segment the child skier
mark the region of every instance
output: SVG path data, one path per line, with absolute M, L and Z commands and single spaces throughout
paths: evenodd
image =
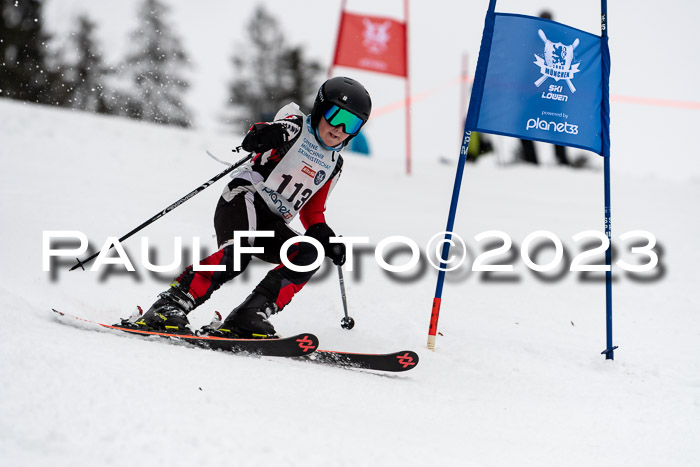
M 280 247 L 286 240 L 299 235 L 287 225 L 298 214 L 308 236 L 318 240 L 324 248 L 325 253 L 337 266 L 345 262 L 345 246 L 341 243 L 329 243 L 335 233 L 326 223 L 324 214 L 326 201 L 342 170 L 343 160 L 339 153 L 367 122 L 371 111 L 371 99 L 365 88 L 357 81 L 344 77 L 335 77 L 326 81 L 318 91 L 311 114 L 304 116 L 294 104 L 295 113 L 279 120 L 254 124 L 241 142 L 243 149 L 257 154 L 226 186 L 215 210 L 214 222 L 219 250 L 202 261 L 202 266 L 225 265 L 224 271 L 195 271 L 192 266 L 187 267 L 149 309 L 146 313 L 134 320 L 134 325 L 143 329 L 179 333 L 191 333 L 187 314 L 203 303 L 224 283 L 239 275 L 255 256 L 267 262 L 280 263 Z M 316 271 L 297 272 L 279 263 L 254 289 L 252 293 L 219 324 L 204 326 L 201 333 L 225 337 L 260 338 L 275 338 L 275 329 L 267 318 L 283 309 Z M 317 251 L 313 245 L 302 241 L 289 248 L 287 256 L 296 266 L 308 266 L 317 260 Z M 273 231 L 274 237 L 252 236 L 242 237 L 238 245 L 264 248 L 264 252 L 252 254 L 240 251 L 240 270 L 234 270 L 234 234 L 238 231 Z

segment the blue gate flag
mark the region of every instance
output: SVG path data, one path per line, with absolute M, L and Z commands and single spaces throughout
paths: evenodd
M 615 359 L 612 330 L 612 243 L 611 226 L 609 74 L 611 64 L 608 43 L 607 0 L 601 0 L 601 37 L 545 19 L 513 14 L 495 13 L 496 0 L 489 0 L 484 29 L 455 178 L 441 257 L 448 258 L 462 180 L 472 131 L 510 136 L 581 148 L 593 151 L 603 156 L 604 174 L 604 213 L 605 233 L 610 243 L 605 253 L 606 275 L 606 348 L 602 353 L 606 359 Z M 435 350 L 438 322 L 447 263 L 441 260 L 431 314 L 428 337 L 428 349 Z
M 602 44 L 601 37 L 543 18 L 489 11 L 472 91 L 472 101 L 466 127 L 470 130 L 581 148 L 603 155 L 601 114 L 602 94 Z

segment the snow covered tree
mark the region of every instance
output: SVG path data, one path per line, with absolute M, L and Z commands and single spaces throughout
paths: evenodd
M 320 63 L 305 59 L 302 47 L 288 47 L 277 20 L 259 5 L 247 26 L 248 42 L 239 48 L 232 58 L 235 76 L 229 88 L 229 104 L 234 110 L 233 114 L 228 120 L 240 130 L 247 131 L 252 123 L 273 118 L 276 111 L 293 100 L 303 108 L 311 109 L 317 86 L 316 79 L 321 70 Z
M 79 16 L 78 21 L 78 31 L 72 35 L 75 48 L 73 50 L 75 57 L 72 64 L 63 71 L 64 80 L 69 83 L 64 100 L 66 106 L 98 113 L 112 114 L 116 111 L 112 109 L 117 98 L 115 91 L 111 90 L 106 82 L 107 76 L 113 72 L 104 62 L 94 37 L 95 23 L 85 16 Z
M 50 36 L 43 30 L 42 9 L 42 2 L 38 0 L 0 0 L 0 64 L 2 72 L 0 74 L 0 96 L 40 103 L 51 104 L 57 103 L 57 99 L 53 92 L 54 87 L 58 87 L 59 75 L 47 67 L 47 47 Z
M 181 75 L 181 70 L 190 65 L 188 59 L 182 47 L 179 39 L 164 20 L 167 9 L 159 0 L 143 0 L 140 10 L 139 25 L 131 36 L 134 49 L 127 57 L 121 71 L 128 75 L 135 87 L 120 110 L 130 117 L 153 122 L 188 127 L 192 125 L 190 113 L 183 103 L 182 94 L 190 85 Z

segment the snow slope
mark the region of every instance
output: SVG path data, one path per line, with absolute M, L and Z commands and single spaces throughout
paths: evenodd
M 336 278 L 329 266 L 273 321 L 279 332 L 313 331 L 325 348 L 374 353 L 412 348 L 420 354 L 421 365 L 406 374 L 386 375 L 320 366 L 300 361 L 239 356 L 81 329 L 58 321 L 49 310 L 54 307 L 99 321 L 112 322 L 130 313 L 135 304 L 149 305 L 174 274 L 154 276 L 140 266 L 140 234 L 124 243 L 138 273 L 66 271 L 73 261 L 64 259 L 49 272 L 42 271 L 42 231 L 79 229 L 99 249 L 107 237 L 122 235 L 224 168 L 205 156 L 205 148 L 234 162 L 228 151 L 239 143 L 240 137 L 174 129 L 0 100 L 2 168 L 0 179 L 3 219 L 0 282 L 0 464 L 9 466 L 298 465 L 348 466 L 385 465 L 696 465 L 700 449 L 700 326 L 697 293 L 699 183 L 617 174 L 613 160 L 613 234 L 621 258 L 636 261 L 618 235 L 640 229 L 652 232 L 659 241 L 660 265 L 648 275 L 630 275 L 616 268 L 614 291 L 616 361 L 605 361 L 600 352 L 604 347 L 604 283 L 566 271 L 546 281 L 528 269 L 518 255 L 500 257 L 516 265 L 513 273 L 488 276 L 462 268 L 447 277 L 436 353 L 425 347 L 436 274 L 432 267 L 393 277 L 378 267 L 371 254 L 364 254 L 346 276 L 350 312 L 358 324 L 351 332 L 339 328 L 342 310 Z M 456 230 L 476 253 L 484 248 L 472 238 L 482 231 L 498 229 L 512 237 L 516 254 L 528 233 L 547 229 L 562 239 L 570 258 L 582 249 L 570 237 L 583 230 L 602 230 L 602 174 L 596 169 L 575 171 L 556 167 L 501 166 L 489 158 L 466 170 Z M 414 176 L 406 177 L 394 161 L 348 155 L 344 175 L 329 203 L 328 222 L 343 236 L 369 236 L 371 246 L 392 235 L 410 236 L 425 250 L 426 241 L 444 228 L 455 167 L 427 157 L 415 161 Z M 162 263 L 171 262 L 174 236 L 181 236 L 187 248 L 197 236 L 211 252 L 213 208 L 224 182 L 219 182 L 145 230 Z M 268 268 L 257 263 L 246 276 L 226 286 L 190 317 L 195 327 L 207 323 L 215 309 L 227 312 L 243 299 Z M 550 251 L 546 249 L 537 259 L 544 264 Z

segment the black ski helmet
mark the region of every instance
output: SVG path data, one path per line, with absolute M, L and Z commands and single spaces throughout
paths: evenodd
M 311 122 L 312 128 L 316 131 L 321 118 L 330 107 L 336 105 L 358 116 L 366 123 L 370 116 L 372 104 L 371 99 L 369 94 L 362 84 L 355 80 L 347 77 L 335 77 L 328 80 L 321 85 L 317 94 L 311 114 Z M 355 135 L 350 135 L 346 141 L 349 141 Z

